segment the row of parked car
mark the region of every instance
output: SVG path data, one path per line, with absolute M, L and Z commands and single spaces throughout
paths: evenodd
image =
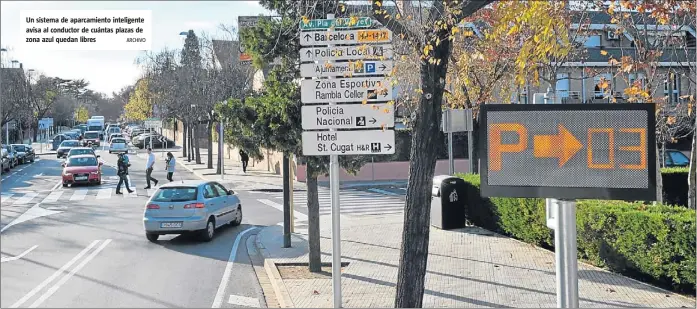
M 14 144 L 6 145 L 2 144 L 1 149 L 0 148 L 2 157 L 1 169 L 3 173 L 8 172 L 13 168 L 19 165 L 24 164 L 30 162 L 34 162 L 36 158 L 36 154 L 34 150 L 31 145 L 23 144 Z
M 127 125 L 123 130 L 130 135 L 132 145 L 141 149 L 149 147 L 151 144 L 153 148 L 167 148 L 175 146 L 174 141 L 165 137 L 157 132 L 150 129 L 147 129 L 137 125 Z

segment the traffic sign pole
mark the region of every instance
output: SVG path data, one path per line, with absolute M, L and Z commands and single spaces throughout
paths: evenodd
M 553 212 L 553 224 L 555 232 L 555 248 L 557 307 L 562 308 L 579 308 L 578 291 L 577 241 L 576 216 L 576 201 L 548 198 L 545 203 L 549 206 L 547 210 Z

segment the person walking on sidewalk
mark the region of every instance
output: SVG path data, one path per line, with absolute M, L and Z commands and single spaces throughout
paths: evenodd
M 153 181 L 156 187 L 159 181 L 151 176 L 154 167 L 155 161 L 155 156 L 151 148 L 147 148 L 148 160 L 147 158 L 146 169 L 146 180 L 147 186 L 143 189 L 150 189 L 151 187 L 150 183 Z
M 176 161 L 172 153 L 168 151 L 167 155 L 166 164 L 167 175 L 167 179 L 171 182 L 173 181 L 173 174 L 175 170 Z
M 249 157 L 247 153 L 244 150 L 240 149 L 239 153 L 241 158 L 243 171 L 246 175 L 246 170 L 248 165 Z
M 119 177 L 119 181 L 116 188 L 116 194 L 123 194 L 120 189 L 122 184 L 124 184 L 128 192 L 131 193 L 134 191 L 129 188 L 129 184 L 127 176 L 128 174 L 128 168 L 130 165 L 124 158 L 123 153 L 118 155 L 117 167 L 118 169 L 117 174 Z

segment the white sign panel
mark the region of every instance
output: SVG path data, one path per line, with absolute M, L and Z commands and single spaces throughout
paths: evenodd
M 358 46 L 346 46 L 328 47 L 302 48 L 300 51 L 300 58 L 301 62 L 327 61 L 330 60 L 382 60 L 393 59 L 394 53 L 392 45 L 379 45 L 375 46 L 365 45 L 360 45 Z
M 150 128 L 161 128 L 162 126 L 162 122 L 159 120 L 146 120 L 144 123 L 145 127 Z
M 360 131 L 320 131 L 310 132 L 306 131 L 302 133 L 303 155 L 308 156 L 343 155 L 367 155 L 394 154 L 395 150 L 395 136 L 393 130 L 362 130 Z
M 382 103 L 378 104 L 352 104 L 330 105 L 302 106 L 302 128 L 305 130 L 330 129 L 371 128 L 392 127 L 394 126 L 394 110 L 392 104 Z
M 304 103 L 327 103 L 334 102 L 338 103 L 347 102 L 363 102 L 390 101 L 393 97 L 393 88 L 389 80 L 382 77 L 369 77 L 367 78 L 349 78 L 327 79 L 302 80 L 301 85 L 301 101 Z
M 392 32 L 387 29 L 384 28 L 380 29 L 353 30 L 347 31 L 324 31 L 302 32 L 300 35 L 300 46 L 333 45 L 363 44 L 367 43 L 371 44 L 388 43 L 392 42 Z
M 319 64 L 311 63 L 301 64 L 300 71 L 302 77 L 340 77 L 389 74 L 393 68 L 393 61 L 357 61 L 355 62 L 334 63 L 328 64 Z

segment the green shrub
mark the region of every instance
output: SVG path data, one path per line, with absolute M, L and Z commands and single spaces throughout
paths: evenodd
M 661 169 L 663 184 L 663 193 L 664 203 L 672 205 L 687 206 L 688 186 L 688 173 L 689 169 L 686 167 L 678 167 L 674 168 L 665 168 Z
M 636 202 L 589 200 L 579 200 L 577 206 L 578 256 L 594 265 L 644 281 L 671 288 L 676 291 L 695 293 L 695 253 L 695 211 L 681 207 L 658 205 L 654 206 Z M 553 248 L 554 242 L 553 231 L 545 225 L 545 199 L 515 198 L 481 198 L 479 191 L 479 175 L 471 174 L 459 174 L 468 184 L 466 204 L 467 219 L 475 225 L 543 247 Z

